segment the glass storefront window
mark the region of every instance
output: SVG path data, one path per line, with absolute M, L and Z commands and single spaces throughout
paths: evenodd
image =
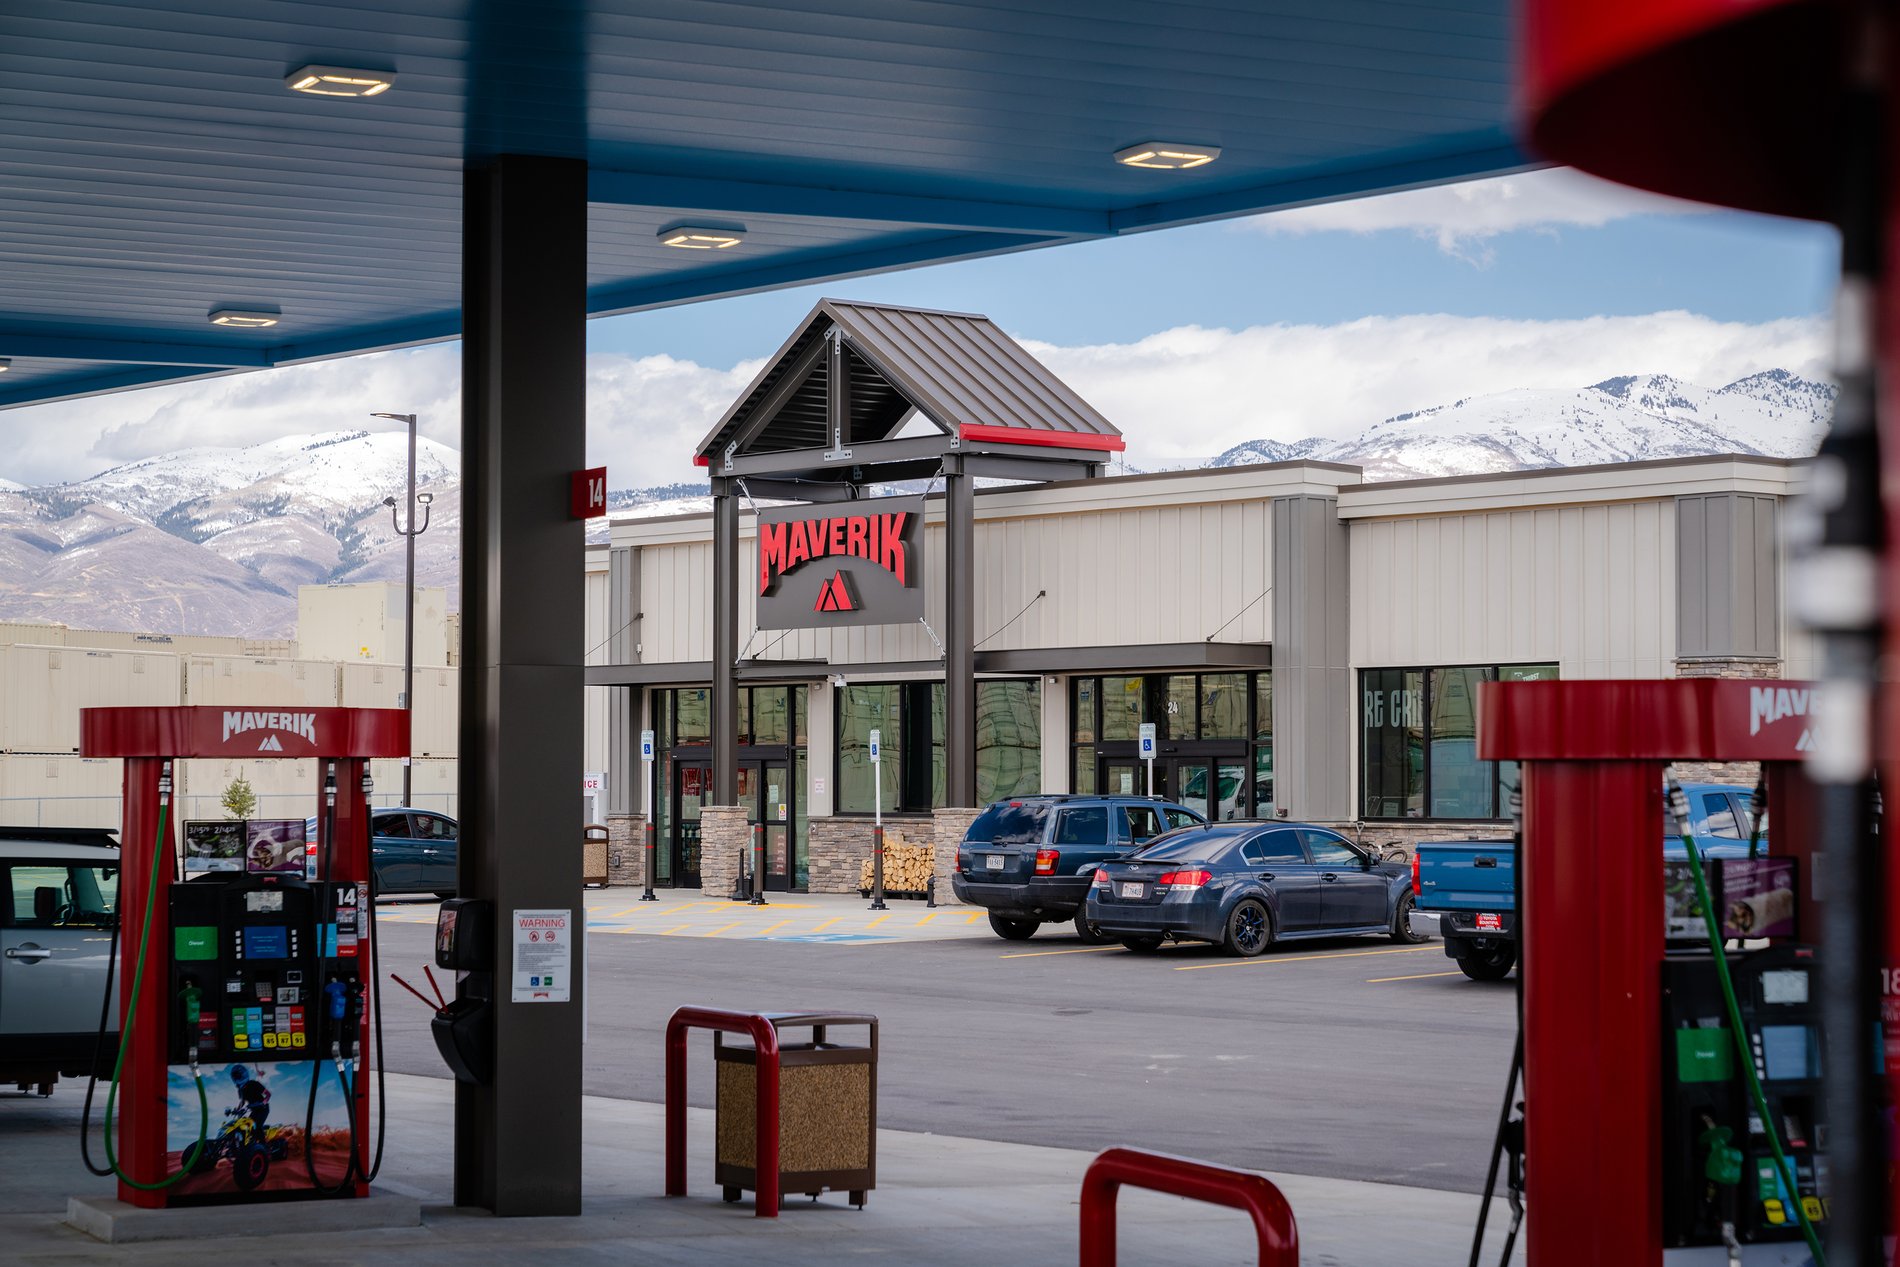
M 979 805 L 1040 790 L 1041 738 L 1041 690 L 1039 681 L 984 681 L 977 683 L 977 743 L 976 766 L 977 798 Z
M 1196 678 L 1191 675 L 1175 675 L 1165 679 L 1165 700 L 1161 710 L 1164 724 L 1158 727 L 1158 737 L 1171 740 L 1192 740 L 1200 737 L 1197 728 L 1197 699 Z
M 675 742 L 681 745 L 709 743 L 711 738 L 710 688 L 692 688 L 674 691 L 676 706 L 676 729 Z
M 1367 818 L 1493 819 L 1509 814 L 1509 793 L 1516 781 L 1515 763 L 1480 761 L 1475 748 L 1476 703 L 1482 682 L 1555 680 L 1558 667 L 1547 663 L 1500 666 L 1454 666 L 1412 669 L 1372 669 L 1360 673 L 1362 815 Z
M 836 806 L 839 813 L 871 813 L 874 807 L 867 734 L 874 725 L 882 729 L 883 810 L 890 813 L 923 812 L 945 804 L 944 691 L 942 683 L 912 682 L 895 684 L 852 684 L 838 692 L 838 765 Z M 979 804 L 1039 790 L 1041 761 L 1041 683 L 1033 680 L 984 680 L 976 683 L 976 791 Z
M 838 690 L 837 807 L 842 812 L 872 812 L 877 792 L 874 777 L 881 783 L 884 808 L 894 811 L 899 809 L 903 739 L 900 732 L 902 687 L 895 684 L 852 684 Z M 869 757 L 869 733 L 873 728 L 881 731 L 881 768 L 874 769 Z
M 789 688 L 782 686 L 752 688 L 750 692 L 742 691 L 742 733 L 746 731 L 744 701 L 750 695 L 750 731 L 753 743 L 761 745 L 782 745 L 788 742 L 789 731 L 788 704 Z
M 1138 739 L 1139 725 L 1146 719 L 1144 704 L 1144 679 L 1137 677 L 1106 677 L 1101 679 L 1102 718 L 1101 735 L 1102 742 L 1133 741 Z
M 1258 741 L 1270 741 L 1273 733 L 1273 709 L 1272 676 L 1270 672 L 1254 674 L 1254 738 Z
M 1072 740 L 1078 743 L 1091 743 L 1095 741 L 1096 723 L 1096 704 L 1099 697 L 1099 680 L 1092 678 L 1079 678 L 1074 680 L 1074 692 L 1071 718 Z
M 1269 741 L 1255 748 L 1253 792 L 1254 796 L 1253 816 L 1267 818 L 1274 817 L 1273 762 L 1271 745 Z
M 1243 739 L 1247 737 L 1249 696 L 1247 674 L 1214 674 L 1201 677 L 1201 708 L 1200 737 L 1204 739 Z

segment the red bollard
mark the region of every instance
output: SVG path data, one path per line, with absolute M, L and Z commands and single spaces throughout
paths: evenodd
M 1292 1208 L 1278 1188 L 1263 1176 L 1219 1167 L 1194 1160 L 1124 1148 L 1111 1148 L 1098 1155 L 1085 1172 L 1080 1199 L 1080 1267 L 1115 1267 L 1117 1256 L 1115 1206 L 1120 1188 L 1132 1186 L 1246 1211 L 1254 1223 L 1259 1249 L 1258 1267 L 1298 1267 L 1298 1235 Z
M 780 1072 L 777 1032 L 767 1015 L 683 1006 L 670 1017 L 666 1027 L 665 1084 L 666 1106 L 665 1147 L 666 1196 L 684 1196 L 687 1192 L 687 1103 L 687 1034 L 692 1028 L 749 1034 L 756 1048 L 756 1217 L 777 1218 L 780 1204 L 779 1182 Z

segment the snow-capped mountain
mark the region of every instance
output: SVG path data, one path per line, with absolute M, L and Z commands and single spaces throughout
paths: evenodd
M 352 431 L 282 439 L 241 449 L 199 448 L 114 468 L 82 481 L 28 488 L 0 477 L 0 619 L 48 620 L 136 631 L 284 636 L 293 632 L 298 584 L 402 579 L 405 546 L 382 499 L 404 492 L 407 436 Z M 1799 457 L 1814 453 L 1832 410 L 1835 388 L 1772 369 L 1711 390 L 1661 375 L 1615 377 L 1577 390 L 1520 390 L 1438 404 L 1378 421 L 1348 438 L 1258 439 L 1235 445 L 1201 465 L 1227 467 L 1306 458 L 1362 465 L 1371 481 L 1722 453 Z M 460 454 L 423 439 L 418 444 L 418 488 L 433 494 L 427 530 L 417 540 L 417 583 L 449 588 L 451 606 L 459 604 Z M 613 518 L 704 512 L 711 507 L 706 484 L 682 483 L 608 493 Z M 596 520 L 589 540 L 605 540 L 605 525 Z

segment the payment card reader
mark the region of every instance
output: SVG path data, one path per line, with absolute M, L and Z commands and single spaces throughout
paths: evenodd
M 438 909 L 435 948 L 436 966 L 457 973 L 457 997 L 436 1013 L 430 1026 L 439 1051 L 456 1080 L 467 1083 L 486 1084 L 492 1076 L 494 1035 L 493 1002 L 495 988 L 494 903 L 481 899 L 448 899 Z
M 1745 1077 L 1710 952 L 1671 952 L 1663 962 L 1664 1176 L 1664 1244 L 1673 1247 L 1723 1245 L 1725 1224 L 1741 1245 L 1802 1240 L 1794 1202 L 1799 1201 L 1812 1224 L 1823 1228 L 1829 1211 L 1818 966 L 1811 948 L 1782 944 L 1730 959 L 1730 969 L 1750 1059 L 1794 1182 L 1778 1161 Z

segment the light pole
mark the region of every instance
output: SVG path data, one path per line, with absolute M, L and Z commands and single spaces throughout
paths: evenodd
M 405 634 L 403 708 L 413 717 L 415 538 L 427 530 L 432 493 L 416 493 L 416 460 L 417 414 L 375 413 L 371 416 L 405 423 L 408 428 L 408 459 L 407 463 L 408 523 L 406 528 L 397 512 L 397 501 L 392 495 L 383 501 L 391 510 L 393 531 L 406 538 L 405 603 Z M 411 752 L 404 757 L 402 775 L 402 805 L 411 805 L 413 736 L 411 738 Z M 416 526 L 414 510 L 417 505 L 423 507 L 422 525 Z

